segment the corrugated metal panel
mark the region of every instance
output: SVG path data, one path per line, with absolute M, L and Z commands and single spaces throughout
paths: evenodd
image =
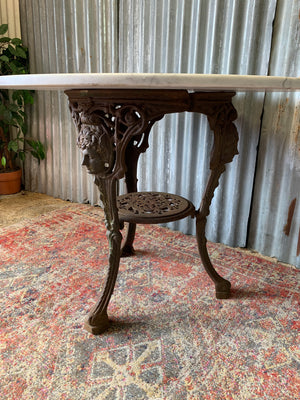
M 13 38 L 15 37 L 20 38 L 21 36 L 20 20 L 19 9 L 19 0 L 0 0 L 0 24 L 7 23 L 9 27 L 8 32 L 8 36 Z
M 82 0 L 51 0 L 47 1 L 29 0 L 21 0 L 20 7 L 23 39 L 29 45 L 31 73 L 87 72 L 115 72 L 117 68 L 117 38 L 118 20 L 117 1 L 103 0 L 98 1 Z M 36 92 L 35 104 L 31 113 L 30 127 L 33 136 L 40 138 L 47 148 L 47 160 L 38 165 L 34 159 L 27 158 L 26 163 L 25 189 L 45 193 L 73 201 L 97 203 L 99 195 L 91 178 L 81 166 L 80 154 L 76 146 L 76 133 L 68 110 L 67 99 L 63 92 Z
M 264 2 L 258 1 L 200 1 L 191 0 L 153 1 L 123 0 L 120 4 L 120 72 L 177 72 L 200 73 L 267 74 L 271 44 L 272 26 L 276 5 L 275 1 Z M 160 190 L 183 195 L 199 206 L 202 194 L 206 183 L 212 137 L 205 118 L 197 115 L 175 115 L 166 117 L 153 129 L 149 149 L 142 159 L 139 166 L 139 190 Z M 211 240 L 239 246 L 245 246 L 256 156 L 256 150 L 259 134 L 264 94 L 239 94 L 234 101 L 239 114 L 237 122 L 238 130 L 242 132 L 239 144 L 240 155 L 227 167 L 227 171 L 220 181 L 220 189 L 216 191 L 208 221 L 207 236 Z M 194 221 L 189 219 L 170 224 L 172 228 L 178 229 L 186 233 L 195 233 Z
M 300 97 L 299 93 L 290 94 L 286 93 L 278 94 L 267 94 L 264 110 L 264 114 L 260 144 L 252 214 L 250 222 L 249 246 L 265 254 L 295 265 L 300 269 Z M 279 0 L 274 27 L 274 37 L 273 41 L 270 68 L 270 75 L 300 76 L 300 26 L 299 19 L 300 1 L 288 1 Z
M 277 1 L 211 0 L 138 0 L 104 0 L 100 1 L 82 0 L 21 0 L 20 5 L 23 37 L 29 46 L 31 57 L 31 71 L 36 73 L 59 72 L 160 72 L 219 73 L 258 74 L 264 75 L 268 73 L 272 34 L 272 27 Z M 181 194 L 199 205 L 207 174 L 208 158 L 211 146 L 211 135 L 204 118 L 185 114 L 167 117 L 154 128 L 151 138 L 151 146 L 142 159 L 139 169 L 141 189 L 156 189 Z M 30 124 L 33 136 L 41 138 L 47 145 L 47 160 L 39 165 L 28 159 L 26 175 L 26 188 L 81 202 L 86 201 L 96 204 L 98 196 L 91 179 L 80 165 L 80 155 L 75 147 L 76 135 L 69 113 L 65 96 L 61 93 L 38 93 Z M 239 147 L 240 154 L 228 167 L 213 200 L 208 227 L 208 239 L 242 247 L 246 242 L 247 228 L 253 185 L 253 178 L 264 98 L 263 94 L 249 94 L 237 95 L 234 102 L 239 114 L 236 127 L 242 132 Z M 185 232 L 194 233 L 192 222 L 182 221 L 172 226 Z M 288 14 L 280 16 L 288 27 L 290 21 Z

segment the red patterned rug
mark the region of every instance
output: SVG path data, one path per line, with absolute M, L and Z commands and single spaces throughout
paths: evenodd
M 157 226 L 139 226 L 136 241 L 137 255 L 131 258 L 122 259 L 116 287 L 109 308 L 112 324 L 110 330 L 100 336 L 94 336 L 83 330 L 83 321 L 98 296 L 105 276 L 108 248 L 101 209 L 90 206 L 71 204 L 60 210 L 49 213 L 39 219 L 26 221 L 3 229 L 0 234 L 1 284 L 1 375 L 0 398 L 12 400 L 34 399 L 65 400 L 136 400 L 158 399 L 190 400 L 297 399 L 300 392 L 300 338 L 299 305 L 300 293 L 299 270 L 265 259 L 257 255 L 215 244 L 209 244 L 210 255 L 218 271 L 232 282 L 232 298 L 227 300 L 215 300 L 214 287 L 204 271 L 199 260 L 195 238 Z

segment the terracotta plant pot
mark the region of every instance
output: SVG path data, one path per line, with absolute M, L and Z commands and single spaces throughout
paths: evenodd
M 0 173 L 0 195 L 9 194 L 13 194 L 19 192 L 21 189 L 21 179 L 22 173 L 21 168 L 17 170 L 12 172 Z

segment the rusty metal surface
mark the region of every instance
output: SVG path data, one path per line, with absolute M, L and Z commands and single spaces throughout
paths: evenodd
M 186 217 L 195 215 L 195 207 L 187 200 L 180 196 L 172 194 L 159 192 L 133 192 L 135 193 L 130 193 L 119 196 L 117 200 L 120 220 L 125 222 L 142 223 L 147 224 L 168 222 L 178 220 Z

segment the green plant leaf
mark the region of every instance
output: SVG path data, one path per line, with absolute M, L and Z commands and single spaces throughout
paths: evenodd
M 14 92 L 13 90 L 12 97 L 13 100 L 18 102 L 20 98 L 21 100 L 22 98 L 21 91 L 19 90 L 15 90 Z
M 9 45 L 8 48 L 9 52 L 13 55 L 16 56 L 17 54 L 16 55 L 16 50 L 13 46 Z
M 16 55 L 22 58 L 26 59 L 27 57 L 25 50 L 21 47 L 20 46 L 16 46 Z
M 19 38 L 13 38 L 12 40 L 11 38 L 11 43 L 15 45 L 19 45 L 22 44 L 22 40 Z
M 11 112 L 7 109 L 5 109 L 2 116 L 4 121 L 4 122 L 9 123 L 10 123 L 12 115 Z
M 6 167 L 6 158 L 4 155 L 1 159 L 1 163 L 4 168 Z
M 32 148 L 31 152 L 32 156 L 38 159 L 38 161 L 46 159 L 45 158 L 45 150 L 43 144 L 38 140 L 33 140 L 27 139 L 26 141 L 28 145 Z
M 0 35 L 1 35 L 5 34 L 8 30 L 8 24 L 1 24 L 0 27 Z
M 21 161 L 25 161 L 26 155 L 24 151 L 19 151 L 18 156 L 19 157 Z
M 18 151 L 18 146 L 19 148 L 17 141 L 12 140 L 12 141 L 9 142 L 7 148 L 8 146 L 8 150 L 16 152 Z
M 19 108 L 20 107 L 16 104 L 12 103 L 10 103 L 7 108 L 11 111 L 16 112 L 18 112 Z
M 37 158 L 39 162 L 45 158 L 45 150 L 43 145 L 40 141 L 32 139 L 28 141 L 26 137 L 28 128 L 26 122 L 26 104 L 33 104 L 34 100 L 33 91 L 17 90 L 13 91 L 9 91 L 5 89 L 0 89 L 0 126 L 3 130 L 3 134 L 0 139 L 0 145 L 1 151 L 4 145 L 8 152 L 5 159 L 3 152 L 0 153 L 0 166 L 5 164 L 9 165 L 17 158 L 24 161 L 26 153 L 30 153 L 33 157 Z M 0 24 L 0 40 L 0 75 L 8 75 L 29 73 L 28 52 L 27 47 L 23 45 L 22 40 L 18 38 L 9 38 L 7 34 L 8 28 L 7 24 Z M 17 130 L 10 131 L 11 126 Z M 13 140 L 10 136 L 13 131 Z
M 0 58 L 2 61 L 9 62 L 9 58 L 5 55 L 1 55 Z
M 10 70 L 12 71 L 12 74 L 18 74 L 18 67 L 16 66 L 14 61 L 13 61 L 9 63 Z
M 32 91 L 27 90 L 23 90 L 25 91 L 22 91 L 22 95 L 24 100 L 24 104 L 33 104 L 34 100 Z

